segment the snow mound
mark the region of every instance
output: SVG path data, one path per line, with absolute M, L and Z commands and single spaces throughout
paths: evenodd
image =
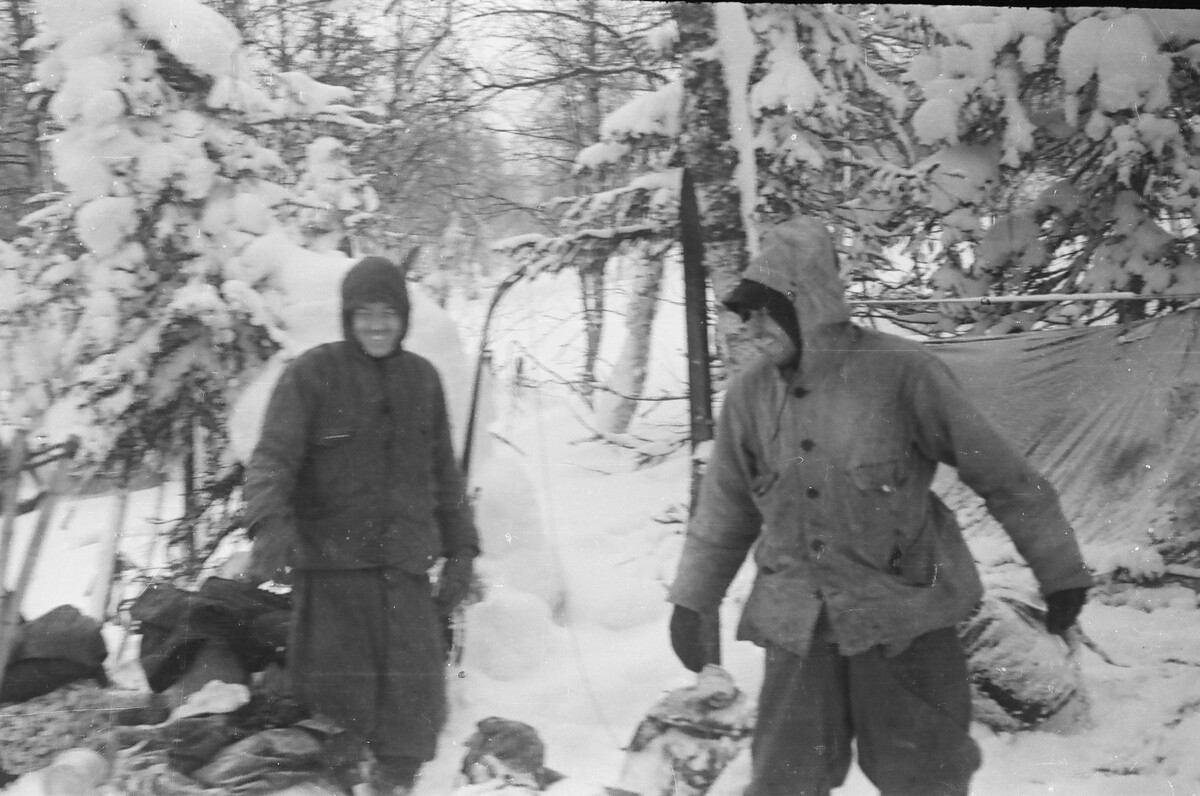
M 630 575 L 615 566 L 607 566 L 586 552 L 572 554 L 564 562 L 567 584 L 567 610 L 572 622 L 591 622 L 612 630 L 623 630 L 655 622 L 665 615 L 668 607 L 665 585 L 659 581 Z
M 561 610 L 565 597 L 563 574 L 545 530 L 541 503 L 534 484 L 520 458 L 506 451 L 499 451 L 484 462 L 471 482 L 478 491 L 475 506 L 476 523 L 480 532 L 483 555 L 481 573 L 487 586 L 532 594 L 540 599 L 555 612 Z
M 466 636 L 470 641 L 465 646 L 464 665 L 498 681 L 510 681 L 528 675 L 553 655 L 554 650 L 559 646 L 559 632 L 552 622 L 550 610 L 544 601 L 531 594 L 501 589 L 490 589 L 484 600 L 468 607 L 466 611 Z

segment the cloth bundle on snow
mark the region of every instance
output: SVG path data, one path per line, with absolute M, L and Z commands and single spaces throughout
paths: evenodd
M 646 796 L 698 796 L 706 793 L 728 763 L 749 745 L 754 723 L 754 705 L 736 685 L 728 672 L 718 666 L 709 664 L 700 672 L 695 685 L 669 692 L 650 711 L 637 728 L 629 745 L 619 787 Z
M 551 796 L 641 796 L 632 792 L 578 781 L 564 776 L 544 765 L 545 747 L 537 731 L 531 726 L 522 722 L 496 717 L 489 717 L 477 722 L 476 731 L 465 741 L 466 750 L 461 764 L 459 782 L 452 796 L 485 796 L 492 794 L 515 796 L 544 793 Z
M 227 641 L 247 672 L 260 671 L 271 663 L 285 664 L 288 623 L 291 609 L 291 596 L 274 594 L 240 581 L 211 577 L 203 582 L 196 593 L 166 583 L 149 585 L 132 605 L 130 612 L 142 635 L 140 662 L 152 690 L 162 692 L 183 677 L 208 641 Z
M 970 618 L 959 625 L 959 635 L 968 658 L 974 719 L 998 731 L 1015 731 L 1034 728 L 1045 731 L 1068 732 L 1085 728 L 1089 720 L 1090 704 L 1077 659 L 1077 653 L 1060 637 L 1046 632 L 1044 624 L 1044 611 L 1013 594 L 989 593 Z
M 292 701 L 282 701 L 262 692 L 249 692 L 242 686 L 212 682 L 192 696 L 162 724 L 117 728 L 106 738 L 110 747 L 119 750 L 110 785 L 115 792 L 148 796 L 192 796 L 209 793 L 230 796 L 273 794 L 294 786 L 311 785 L 338 794 L 326 765 L 325 743 L 342 732 L 335 723 L 310 715 Z M 238 698 L 238 690 L 245 691 L 245 698 Z
M 506 787 L 522 787 L 531 792 L 540 791 L 562 778 L 560 774 L 544 766 L 544 745 L 536 730 L 528 724 L 496 717 L 489 717 L 477 722 L 476 730 L 468 739 L 460 770 L 461 779 L 471 785 L 502 784 Z

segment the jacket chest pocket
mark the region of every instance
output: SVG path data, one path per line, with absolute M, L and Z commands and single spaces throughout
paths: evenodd
M 898 455 L 882 459 L 856 463 L 851 466 L 849 473 L 850 478 L 857 490 L 864 493 L 886 496 L 897 494 L 908 481 L 908 471 L 904 459 Z
M 846 473 L 849 482 L 847 491 L 848 513 L 857 531 L 867 536 L 867 544 L 874 547 L 886 538 L 891 539 L 908 525 L 906 521 L 908 497 L 905 488 L 911 476 L 905 459 L 896 453 L 854 461 Z
M 850 512 L 866 555 L 878 568 L 912 586 L 930 586 L 936 579 L 936 564 L 932 545 L 933 538 L 920 519 L 923 496 L 913 496 L 909 483 L 914 477 L 910 463 L 904 456 L 892 455 L 858 462 L 847 473 L 852 484 Z
M 317 512 L 331 509 L 349 502 L 358 480 L 361 455 L 359 442 L 361 434 L 350 425 L 336 425 L 318 429 L 309 442 L 309 476 L 307 485 L 315 499 Z

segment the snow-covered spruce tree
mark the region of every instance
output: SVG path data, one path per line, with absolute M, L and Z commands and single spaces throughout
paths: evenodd
M 200 3 L 186 0 L 165 5 L 110 0 L 82 5 L 64 0 L 41 0 L 37 89 L 53 94 L 48 107 L 59 129 L 50 142 L 55 177 L 63 190 L 51 204 L 26 219 L 40 242 L 4 276 L 17 287 L 4 320 L 18 343 L 49 331 L 62 345 L 38 358 L 22 357 L 21 414 L 51 439 L 73 433 L 82 440 L 81 460 L 96 469 L 162 467 L 182 461 L 192 490 L 183 529 L 204 509 L 200 498 L 236 481 L 236 468 L 227 452 L 226 412 L 244 377 L 287 340 L 277 321 L 281 298 L 268 257 L 248 256 L 253 249 L 293 247 L 304 239 L 279 220 L 303 204 L 309 222 L 327 206 L 346 212 L 338 197 L 320 196 L 330 183 L 319 174 L 326 157 L 310 157 L 308 181 L 294 191 L 286 164 L 253 135 L 254 125 L 319 116 L 345 117 L 346 89 L 325 93 L 323 106 L 315 101 L 319 84 L 277 79 L 272 94 L 254 76 L 232 24 Z
M 352 3 L 280 3 L 273 0 L 210 0 L 238 25 L 250 57 L 283 75 L 310 76 L 320 81 L 320 92 L 353 90 L 355 104 L 372 124 L 282 126 L 272 127 L 269 144 L 290 163 L 302 160 L 315 132 L 342 140 L 342 155 L 353 173 L 371 181 L 377 203 L 372 224 L 358 224 L 353 236 L 356 253 L 394 254 L 418 244 L 423 249 L 411 275 L 435 291 L 473 292 L 479 272 L 487 272 L 485 245 L 496 219 L 508 211 L 510 194 L 525 187 L 526 179 L 513 180 L 511 159 L 499 150 L 492 117 L 486 113 L 488 93 L 471 80 L 471 63 L 479 52 L 492 52 L 492 48 L 475 48 L 467 20 L 488 14 L 490 5 L 482 0 L 468 4 L 445 0 L 398 4 L 387 0 L 358 0 Z M 495 41 L 497 26 L 489 18 L 480 22 L 490 40 Z M 458 230 L 467 237 L 459 244 L 445 247 Z M 521 29 L 522 41 L 529 38 L 530 26 Z
M 317 251 L 340 249 L 351 255 L 349 241 L 366 233 L 378 220 L 375 214 L 379 207 L 379 198 L 366 175 L 356 175 L 351 168 L 345 142 L 330 136 L 319 136 L 307 146 L 303 170 L 295 187 L 296 199 L 282 213 L 283 220 L 301 231 L 308 248 Z
M 1194 78 L 1200 43 L 1200 11 L 747 4 L 710 7 L 680 6 L 682 52 L 686 51 L 685 123 L 680 126 L 681 153 L 693 152 L 707 236 L 715 247 L 740 237 L 725 233 L 740 221 L 745 241 L 742 251 L 708 258 L 717 284 L 735 277 L 754 247 L 756 226 L 797 214 L 815 215 L 839 233 L 846 277 L 862 297 L 914 298 L 1121 290 L 1165 296 L 1153 302 L 1016 305 L 938 305 L 930 310 L 862 309 L 927 333 L 1001 332 L 1041 325 L 1097 321 L 1116 313 L 1124 319 L 1171 310 L 1200 289 L 1196 264 L 1197 83 Z M 713 179 L 699 171 L 706 155 L 713 158 Z M 704 146 L 687 146 L 707 129 Z M 705 69 L 722 78 L 699 81 Z
M 1200 291 L 1197 228 L 1200 211 L 1200 95 L 1196 73 L 1200 60 L 1200 11 L 1084 7 L 1058 8 L 933 7 L 903 10 L 906 31 L 921 48 L 909 64 L 906 77 L 922 94 L 909 122 L 916 145 L 934 150 L 917 165 L 925 176 L 923 211 L 913 216 L 909 228 L 939 231 L 938 264 L 926 257 L 931 285 L 941 294 L 978 295 L 1011 292 L 1035 293 L 1124 291 L 1164 297 L 1158 301 L 1037 306 L 1002 318 L 996 305 L 949 318 L 992 333 L 1039 324 L 1092 322 L 1115 314 L 1123 321 L 1170 310 Z
M 756 227 L 799 215 L 817 217 L 834 230 L 844 255 L 842 265 L 848 283 L 871 293 L 875 281 L 886 278 L 893 288 L 904 284 L 907 277 L 895 275 L 890 254 L 897 241 L 897 217 L 902 217 L 909 201 L 900 177 L 909 171 L 915 156 L 899 121 L 910 103 L 899 83 L 899 57 L 884 20 L 863 5 L 796 5 L 758 4 L 745 6 L 744 21 L 730 15 L 718 20 L 723 38 L 741 40 L 742 46 L 723 49 L 725 69 L 731 76 L 729 105 L 741 163 L 754 164 L 738 179 L 749 201 L 743 204 L 752 236 Z

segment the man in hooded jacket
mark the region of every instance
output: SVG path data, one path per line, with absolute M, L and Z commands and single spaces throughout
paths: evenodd
M 443 621 L 467 593 L 479 542 L 452 445 L 442 384 L 432 363 L 401 347 L 409 323 L 409 301 L 403 272 L 386 259 L 367 256 L 349 270 L 342 283 L 343 340 L 307 350 L 286 367 L 268 404 L 260 439 L 249 464 L 245 488 L 248 526 L 253 536 L 252 571 L 259 579 L 271 578 L 289 564 L 293 569 L 293 612 L 288 651 L 288 669 L 298 695 L 309 708 L 336 721 L 345 730 L 329 761 L 348 789 L 358 783 L 360 757 L 368 747 L 375 761 L 368 779 L 377 794 L 408 793 L 422 763 L 433 758 L 445 715 Z M 428 573 L 438 560 L 445 560 L 435 592 Z
M 952 512 L 929 490 L 938 463 L 956 467 L 961 480 L 980 495 L 1033 571 L 1048 606 L 1047 627 L 1061 634 L 1076 621 L 1092 580 L 1054 490 L 971 404 L 945 364 L 916 342 L 858 327 L 850 322 L 832 239 L 823 224 L 801 217 L 770 229 L 757 256 L 724 303 L 741 317 L 761 356 L 730 382 L 715 439 L 671 593 L 671 644 L 684 665 L 696 672 L 709 660 L 700 619 L 716 612 L 733 577 L 753 546 L 757 575 L 738 626 L 738 637 L 765 647 L 765 670 L 752 749 L 752 781 L 746 796 L 823 796 L 842 783 L 850 767 L 852 738 L 864 773 L 887 796 L 964 796 L 981 759 L 969 732 L 971 706 L 967 666 L 955 628 L 978 604 L 984 592 L 977 569 Z

